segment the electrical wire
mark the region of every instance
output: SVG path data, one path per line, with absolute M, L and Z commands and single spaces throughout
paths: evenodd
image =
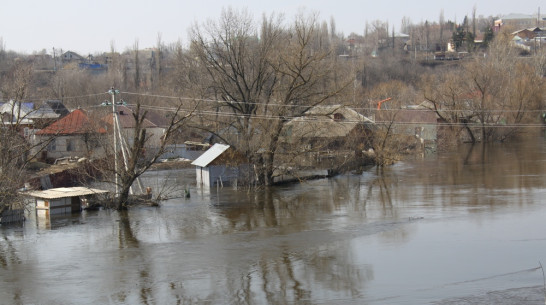
M 378 121 L 374 121 L 347 119 L 340 121 L 329 119 L 326 114 L 308 115 L 299 116 L 297 115 L 288 116 L 263 114 L 257 114 L 247 115 L 219 110 L 200 110 L 192 108 L 180 108 L 179 111 L 204 116 L 209 116 L 229 118 L 242 118 L 246 116 L 256 120 L 292 120 L 296 119 L 300 122 L 311 122 L 324 123 L 330 120 L 338 124 L 373 123 L 377 125 L 420 125 L 427 124 L 439 126 L 454 126 L 476 128 L 476 127 L 495 128 L 515 128 L 530 127 L 535 128 L 544 126 L 543 124 L 535 123 L 488 123 L 484 124 L 477 122 L 470 122 L 466 123 L 456 122 L 441 122 L 437 123 L 392 121 L 386 120 Z M 218 104 L 228 107 L 231 102 L 237 104 L 237 102 L 209 99 L 174 96 L 149 94 L 130 92 L 120 92 L 120 94 L 131 96 L 140 96 L 152 98 L 169 99 L 181 101 L 192 101 Z M 447 110 L 437 110 L 441 113 L 474 112 L 484 114 L 509 113 L 544 113 L 546 110 L 525 110 L 521 111 L 515 110 L 489 109 L 487 110 L 465 109 L 451 109 Z M 270 107 L 279 107 L 308 108 L 308 105 L 289 105 L 274 103 L 247 102 L 248 105 L 262 105 Z M 141 103 L 141 108 L 157 111 L 165 111 L 172 112 L 178 109 L 174 107 L 143 105 Z M 435 110 L 429 109 L 381 109 L 380 111 L 384 113 L 391 113 L 403 110 L 429 112 Z M 111 95 L 107 92 L 93 94 L 65 97 L 62 99 L 73 99 L 93 97 L 105 95 Z M 375 108 L 355 107 L 350 108 L 354 110 L 361 110 L 372 112 L 379 111 Z M 338 105 L 316 106 L 316 107 L 331 108 Z M 102 107 L 101 105 L 91 106 L 91 108 Z M 136 104 L 127 104 L 127 106 L 133 106 Z M 343 108 L 346 106 L 340 106 L 337 108 Z

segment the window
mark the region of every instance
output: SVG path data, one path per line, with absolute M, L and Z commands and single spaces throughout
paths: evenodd
M 74 140 L 68 139 L 66 141 L 66 151 L 74 151 L 75 149 Z
M 47 151 L 56 151 L 56 140 L 54 139 L 50 139 L 52 140 L 48 143 L 47 147 Z

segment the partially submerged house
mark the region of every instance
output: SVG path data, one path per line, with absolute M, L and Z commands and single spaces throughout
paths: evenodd
M 191 164 L 196 166 L 196 175 L 197 185 L 205 187 L 218 186 L 228 186 L 226 185 L 236 186 L 240 184 L 248 184 L 253 181 L 249 165 L 241 155 L 228 145 L 222 144 L 215 144 Z
M 281 140 L 282 144 L 291 150 L 295 149 L 302 151 L 338 151 L 342 150 L 351 151 L 367 149 L 370 145 L 369 131 L 374 122 L 370 119 L 357 112 L 353 109 L 339 105 L 333 105 L 331 106 L 320 106 L 312 108 L 303 116 L 295 118 L 285 124 L 281 133 Z
M 421 104 L 422 105 L 411 106 L 401 109 L 382 110 L 380 109 L 376 111 L 375 118 L 376 125 L 390 126 L 391 132 L 394 134 L 403 135 L 416 138 L 425 146 L 430 147 L 434 147 L 437 140 L 438 126 L 438 116 L 434 111 Z

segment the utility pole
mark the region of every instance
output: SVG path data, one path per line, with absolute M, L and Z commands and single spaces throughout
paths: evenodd
M 119 195 L 118 173 L 118 169 L 117 146 L 118 148 L 117 141 L 117 113 L 116 108 L 115 95 L 119 94 L 119 90 L 115 89 L 113 87 L 107 92 L 112 95 L 112 100 L 113 122 L 113 126 L 114 146 L 115 166 L 114 170 L 115 182 L 115 192 L 114 196 L 116 199 Z
M 57 71 L 56 60 L 56 56 L 55 49 L 53 46 L 53 51 L 54 67 L 54 71 Z

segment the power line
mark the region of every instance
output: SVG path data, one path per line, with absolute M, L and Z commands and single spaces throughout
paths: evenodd
M 341 121 L 336 121 L 326 116 L 311 117 L 299 116 L 285 116 L 263 115 L 253 115 L 250 117 L 254 120 L 292 120 L 297 119 L 296 123 L 314 123 L 318 125 L 328 123 L 343 125 L 366 124 L 405 126 L 413 126 L 434 125 L 438 127 L 458 127 L 481 128 L 537 128 L 544 127 L 544 125 L 539 123 L 487 123 L 483 124 L 479 122 L 471 122 L 467 123 L 457 122 L 417 122 L 389 121 L 385 120 L 379 121 L 354 120 L 348 119 Z M 195 112 L 196 116 L 209 116 L 229 118 L 243 118 L 244 115 L 229 112 L 217 111 L 208 111 L 196 110 Z M 165 111 L 172 111 L 177 110 L 173 108 L 153 106 L 140 106 L 145 109 Z M 180 109 L 183 111 L 193 111 L 189 109 Z M 229 122 L 223 122 L 227 124 Z
M 495 128 L 513 128 L 531 127 L 533 128 L 542 127 L 545 125 L 534 123 L 509 123 L 505 124 L 497 123 L 487 123 L 483 124 L 478 122 L 464 123 L 457 122 L 445 123 L 406 122 L 383 120 L 372 122 L 377 125 L 421 125 L 426 124 L 440 126 L 448 126 L 476 128 L 476 127 Z M 365 120 L 356 120 L 346 119 L 342 121 L 336 121 L 329 119 L 326 114 L 308 115 L 299 116 L 293 115 L 284 116 L 280 115 L 260 114 L 246 115 L 256 120 L 291 120 L 298 119 L 298 122 L 319 123 L 334 122 L 338 124 L 372 123 Z M 231 101 L 196 98 L 162 95 L 158 95 L 128 92 L 119 92 L 127 95 L 140 96 L 167 99 L 191 101 L 221 104 L 226 107 Z M 179 111 L 196 113 L 196 115 L 221 117 L 230 118 L 243 118 L 245 115 L 237 113 L 218 110 L 201 110 L 195 109 L 183 108 Z M 451 110 L 439 110 L 439 112 L 473 112 L 490 114 L 497 113 L 540 113 L 546 110 L 524 110 L 526 111 L 493 109 L 489 110 L 469 110 L 453 109 Z M 244 104 L 285 107 L 296 107 L 308 108 L 308 105 L 289 105 L 274 103 L 268 103 L 250 102 Z M 176 107 L 141 105 L 141 108 L 159 111 L 177 111 Z M 108 95 L 108 92 L 99 93 L 76 96 L 64 97 L 62 99 L 73 99 L 84 98 Z M 402 110 L 430 112 L 435 110 L 427 109 L 381 109 L 380 112 L 398 112 Z M 350 107 L 354 110 L 366 110 L 372 112 L 377 112 L 376 108 Z M 324 105 L 315 107 L 324 108 L 338 106 L 336 105 Z M 91 108 L 100 107 L 102 105 L 91 106 Z M 339 106 L 340 109 L 346 106 Z M 136 104 L 127 104 L 130 106 Z
M 206 102 L 229 105 L 230 104 L 239 104 L 239 102 L 221 100 L 198 98 L 169 96 L 163 95 L 157 95 L 137 93 L 127 92 L 121 92 L 128 95 L 133 95 L 149 97 L 172 99 L 201 102 Z M 438 112 L 468 112 L 470 111 L 480 113 L 486 112 L 493 113 L 520 113 L 535 112 L 540 113 L 546 111 L 546 109 L 540 110 L 515 110 L 493 109 L 482 110 L 478 109 L 439 109 Z M 244 102 L 245 105 L 257 105 L 282 107 L 303 108 L 309 108 L 309 105 L 291 105 L 275 103 L 249 102 Z M 402 110 L 417 111 L 431 111 L 435 112 L 435 110 L 426 108 L 422 109 L 409 109 L 382 109 L 379 111 L 392 112 L 397 112 Z M 374 112 L 378 110 L 374 107 L 349 107 L 354 110 L 365 110 Z M 318 107 L 329 107 L 326 105 L 321 106 L 315 106 Z M 347 107 L 343 105 L 338 108 Z M 328 105 L 332 107 L 337 105 Z

